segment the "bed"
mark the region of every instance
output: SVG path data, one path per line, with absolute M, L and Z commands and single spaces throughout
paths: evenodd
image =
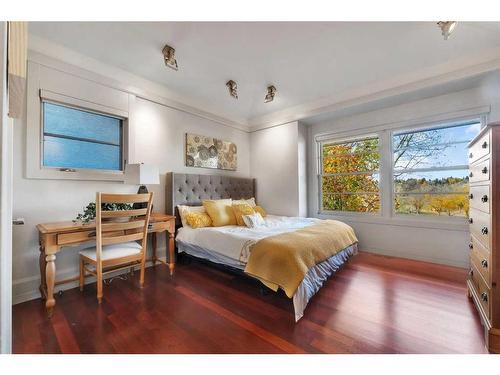
M 325 221 L 317 219 L 268 215 L 265 219 L 265 227 L 251 228 L 233 225 L 218 227 L 208 227 L 195 229 L 182 226 L 177 207 L 179 205 L 200 206 L 204 199 L 220 199 L 231 198 L 235 200 L 254 197 L 258 200 L 255 193 L 256 184 L 254 179 L 212 175 L 167 173 L 167 189 L 166 206 L 167 212 L 176 215 L 176 247 L 178 253 L 184 253 L 246 274 L 259 279 L 256 275 L 249 271 L 249 262 L 254 250 L 257 245 L 287 234 L 291 235 L 317 227 Z M 357 253 L 357 241 L 347 239 L 348 246 L 343 245 L 331 256 L 309 267 L 297 287 L 286 293 L 293 301 L 296 322 L 301 318 L 308 303 L 330 276 L 341 268 L 351 257 Z M 263 283 L 267 285 L 265 281 L 260 279 Z

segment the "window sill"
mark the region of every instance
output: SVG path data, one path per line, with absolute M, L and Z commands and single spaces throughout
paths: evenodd
M 64 171 L 52 168 L 31 168 L 28 165 L 26 176 L 27 179 L 43 179 L 66 180 L 98 181 L 104 181 L 125 182 L 125 174 L 121 171 L 110 171 L 88 170 Z
M 458 231 L 464 232 L 469 230 L 469 226 L 464 217 L 463 221 L 458 218 L 455 219 L 437 220 L 429 218 L 414 218 L 394 216 L 390 217 L 384 217 L 379 214 L 347 213 L 349 212 L 327 212 L 321 211 L 316 214 L 316 218 L 327 219 L 334 219 L 354 223 L 360 223 L 409 227 Z

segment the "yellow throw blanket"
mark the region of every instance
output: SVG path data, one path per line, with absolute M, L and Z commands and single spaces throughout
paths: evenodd
M 250 256 L 245 269 L 246 273 L 258 279 L 275 292 L 280 286 L 289 298 L 292 298 L 309 269 L 336 254 L 351 245 L 357 242 L 357 238 L 352 227 L 342 222 L 334 220 L 325 220 L 321 222 L 302 229 L 265 238 L 255 243 L 252 247 Z

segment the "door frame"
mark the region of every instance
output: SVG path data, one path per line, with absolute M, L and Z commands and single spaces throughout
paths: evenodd
M 8 116 L 7 71 L 7 21 L 0 21 L 0 28 L 0 144 L 0 353 L 11 353 L 12 349 L 12 193 L 13 189 L 12 184 L 13 179 L 12 175 L 13 121 Z

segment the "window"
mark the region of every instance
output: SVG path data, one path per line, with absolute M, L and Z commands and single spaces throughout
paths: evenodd
M 90 169 L 116 171 L 123 171 L 123 120 L 119 118 L 45 101 L 42 103 L 43 119 L 43 158 L 42 162 L 44 167 L 64 169 Z
M 339 142 L 324 142 L 320 145 L 321 149 L 321 173 L 320 177 L 321 207 L 323 211 L 343 211 L 377 213 L 380 209 L 379 174 L 380 157 L 379 148 L 379 139 L 376 135 Z
M 479 120 L 464 122 L 444 127 L 394 133 L 392 137 L 393 157 L 394 210 L 396 214 L 410 215 L 441 216 L 454 216 L 463 217 L 468 215 L 469 205 L 468 196 L 468 156 L 467 145 L 470 141 L 481 129 L 481 124 Z

